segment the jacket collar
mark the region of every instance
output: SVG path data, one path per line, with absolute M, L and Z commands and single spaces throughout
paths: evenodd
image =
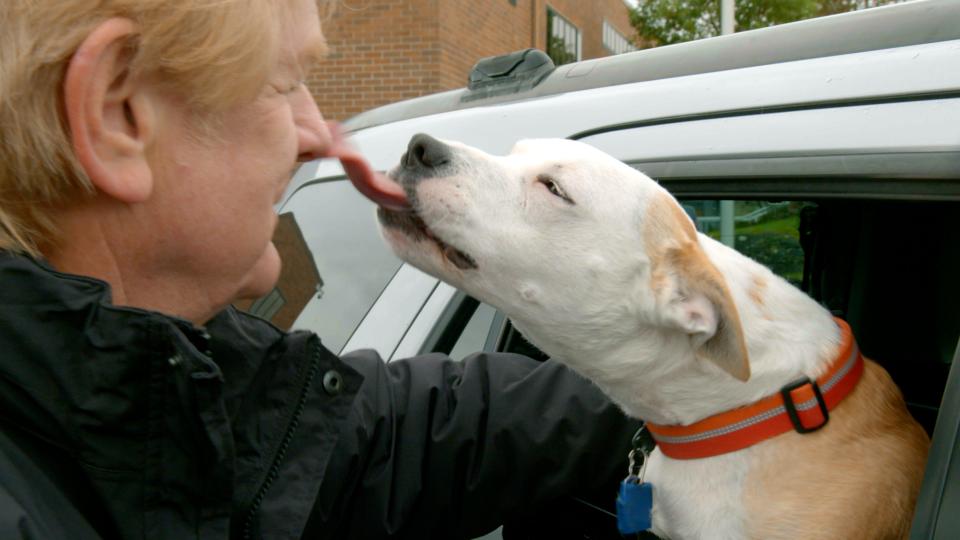
M 133 462 L 141 452 L 132 452 L 128 441 L 142 441 L 152 399 L 158 399 L 157 377 L 170 372 L 170 358 L 189 358 L 211 373 L 218 373 L 218 368 L 197 350 L 204 345 L 206 333 L 185 321 L 142 310 L 112 306 L 109 285 L 96 279 L 57 272 L 44 262 L 0 251 L 0 351 L 0 419 L 72 453 L 88 465 L 137 468 L 143 464 Z
M 825 374 L 814 380 L 804 378 L 784 386 L 779 392 L 752 404 L 717 414 L 686 426 L 667 426 L 648 423 L 647 427 L 663 453 L 673 459 L 694 459 L 719 455 L 743 449 L 791 430 L 807 433 L 821 429 L 829 421 L 829 414 L 855 387 L 863 372 L 864 362 L 848 324 L 840 319 L 835 319 L 841 331 L 842 341 L 838 353 Z
M 170 537 L 227 536 L 231 524 L 252 524 L 289 537 L 298 536 L 308 518 L 342 421 L 346 418 L 363 377 L 320 346 L 318 338 L 304 331 L 287 335 L 263 321 L 228 308 L 206 325 L 213 337 L 188 322 L 153 312 L 111 305 L 109 285 L 99 280 L 57 272 L 45 263 L 0 251 L 0 430 L 11 430 L 59 449 L 56 459 L 69 459 L 67 467 L 94 486 L 87 499 L 103 501 L 119 532 L 108 536 L 141 536 L 146 527 L 164 531 Z M 344 377 L 343 393 L 328 395 L 316 380 L 334 368 Z M 260 503 L 283 506 L 283 512 L 264 513 L 263 522 L 251 523 Z

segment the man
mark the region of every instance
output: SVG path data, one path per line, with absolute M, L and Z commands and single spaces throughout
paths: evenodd
M 561 367 L 512 355 L 477 355 L 460 364 L 437 355 L 385 364 L 369 350 L 338 359 L 308 333 L 283 334 L 266 323 L 228 308 L 232 300 L 266 294 L 278 278 L 280 262 L 270 238 L 277 219 L 273 209 L 298 161 L 327 156 L 338 146 L 301 80 L 324 47 L 316 4 L 311 0 L 4 0 L 0 5 L 0 479 L 0 538 L 470 538 L 565 495 L 615 489 L 633 426 L 592 387 Z

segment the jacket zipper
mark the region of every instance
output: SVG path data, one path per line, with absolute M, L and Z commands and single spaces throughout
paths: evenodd
M 300 395 L 287 429 L 267 475 L 263 483 L 253 499 L 244 521 L 242 537 L 246 540 L 251 540 L 253 522 L 267 492 L 279 475 L 280 467 L 298 426 L 307 401 L 309 392 L 320 365 L 320 347 L 317 346 L 308 369 L 305 382 L 302 386 Z

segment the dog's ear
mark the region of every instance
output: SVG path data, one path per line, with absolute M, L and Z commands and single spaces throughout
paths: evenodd
M 663 305 L 663 316 L 666 324 L 687 334 L 700 358 L 712 362 L 723 370 L 741 381 L 746 381 L 750 375 L 748 356 L 742 329 L 737 311 L 725 281 L 697 244 L 687 244 L 666 250 L 664 263 L 669 274 L 665 301 Z
M 700 246 L 695 227 L 688 216 L 668 193 L 664 192 L 654 196 L 647 206 L 644 233 L 647 251 L 651 264 L 651 286 L 656 297 L 663 323 L 668 327 L 685 332 L 689 337 L 699 357 L 711 362 L 737 379 L 745 381 L 750 375 L 747 351 L 739 316 L 725 280 Z

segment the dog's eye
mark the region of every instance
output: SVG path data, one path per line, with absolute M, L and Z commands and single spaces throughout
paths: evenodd
M 544 175 L 539 175 L 537 178 L 538 182 L 542 184 L 547 188 L 549 192 L 570 204 L 574 204 L 574 202 L 560 187 L 551 177 Z

